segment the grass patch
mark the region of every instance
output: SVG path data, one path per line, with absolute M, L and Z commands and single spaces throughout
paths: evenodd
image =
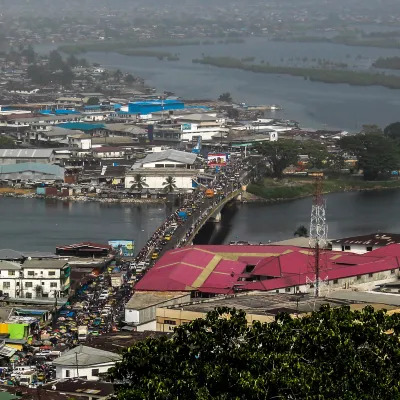
M 314 193 L 314 185 L 311 178 L 302 178 L 285 179 L 281 181 L 275 181 L 266 177 L 262 183 L 250 184 L 247 188 L 247 192 L 267 200 L 287 200 L 310 196 Z M 351 179 L 326 179 L 323 183 L 323 193 L 340 192 L 358 190 L 366 190 L 394 188 L 400 188 L 400 180 L 380 181 L 367 181 Z

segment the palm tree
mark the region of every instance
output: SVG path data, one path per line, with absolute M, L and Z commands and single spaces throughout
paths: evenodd
M 301 237 L 306 237 L 308 236 L 308 232 L 307 228 L 303 225 L 302 225 L 297 228 L 298 229 L 294 232 L 294 236 Z
M 168 176 L 163 184 L 164 188 L 164 192 L 166 192 L 170 193 L 174 192 L 177 187 L 176 184 L 176 180 L 172 176 Z
M 148 187 L 148 183 L 147 185 L 145 181 L 146 179 L 140 174 L 136 174 L 134 178 L 134 181 L 131 187 L 131 189 L 136 189 L 140 191 L 141 193 L 144 187 Z

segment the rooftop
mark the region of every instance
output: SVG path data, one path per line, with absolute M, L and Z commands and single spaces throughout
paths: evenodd
M 80 345 L 64 353 L 59 357 L 53 361 L 53 365 L 66 366 L 77 366 L 82 367 L 106 363 L 115 362 L 121 359 L 121 356 L 115 353 L 94 348 L 82 345 Z
M 187 292 L 135 292 L 131 298 L 125 306 L 126 309 L 133 309 L 138 310 L 146 308 L 174 299 L 184 296 L 187 296 Z
M 39 149 L 0 149 L 0 158 L 43 158 L 47 159 L 50 158 L 53 153 L 54 149 L 41 148 Z
M 135 286 L 135 291 L 189 291 L 196 290 L 206 293 L 226 294 L 249 290 L 270 291 L 283 288 L 304 285 L 310 280 L 315 279 L 309 266 L 311 254 L 308 249 L 294 246 L 274 245 L 202 245 L 171 250 L 164 254 Z M 331 280 L 398 269 L 400 254 L 400 245 L 395 244 L 360 255 L 354 253 L 327 251 L 323 253 L 323 275 Z
M 61 269 L 65 267 L 68 261 L 64 260 L 52 259 L 46 259 L 44 260 L 26 260 L 23 264 L 23 268 L 26 269 Z
M 35 172 L 47 175 L 50 175 L 55 178 L 60 180 L 64 180 L 64 168 L 52 164 L 31 162 L 22 162 L 24 163 L 10 164 L 4 164 L 0 165 L 0 174 L 3 179 L 7 178 L 8 174 L 22 173 L 28 171 Z
M 51 390 L 64 393 L 74 393 L 85 395 L 87 396 L 94 395 L 98 398 L 104 398 L 114 393 L 114 387 L 113 383 L 97 381 L 90 381 L 77 378 L 72 379 L 62 379 L 57 381 L 51 382 L 42 386 L 43 389 L 47 390 Z M 55 390 L 52 388 L 55 387 Z
M 169 149 L 164 151 L 152 153 L 148 155 L 143 159 L 139 161 L 143 164 L 152 163 L 164 160 L 169 160 L 192 165 L 195 161 L 197 157 L 197 154 L 171 149 Z
M 385 246 L 391 244 L 400 243 L 400 234 L 384 233 L 372 233 L 372 234 L 343 238 L 332 240 L 332 243 L 337 244 L 352 244 L 356 245 L 358 244 L 362 245 L 381 246 Z
M 119 352 L 125 348 L 131 346 L 136 343 L 144 340 L 148 338 L 156 338 L 167 334 L 163 332 L 147 331 L 142 332 L 130 331 L 129 332 L 123 331 L 118 332 L 112 332 L 102 335 L 92 337 L 90 344 L 92 347 L 108 351 Z
M 21 265 L 18 263 L 13 262 L 4 260 L 0 260 L 0 270 L 19 270 L 21 269 Z

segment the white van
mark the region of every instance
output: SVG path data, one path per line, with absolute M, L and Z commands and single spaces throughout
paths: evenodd
M 15 366 L 13 370 L 14 375 L 15 374 L 20 374 L 28 371 L 32 371 L 36 368 L 33 366 L 24 365 L 20 366 Z

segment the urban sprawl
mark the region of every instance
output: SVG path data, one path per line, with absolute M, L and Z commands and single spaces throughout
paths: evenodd
M 386 177 L 390 183 L 397 182 L 399 173 L 396 159 L 374 169 L 367 161 L 368 145 L 360 152 L 350 150 L 359 136 L 342 131 L 305 129 L 296 121 L 280 118 L 280 105 L 252 105 L 235 102 L 227 91 L 217 99 L 185 100 L 169 92 L 159 93 L 139 77 L 91 63 L 74 55 L 62 56 L 56 49 L 40 56 L 20 38 L 9 37 L 9 43 L 21 46 L 0 56 L 0 195 L 12 197 L 54 199 L 63 201 L 140 202 L 170 202 L 174 210 L 156 231 L 150 234 L 144 247 L 135 249 L 134 237 L 95 243 L 89 241 L 60 244 L 53 253 L 7 249 L 0 250 L 0 392 L 9 392 L 7 399 L 112 399 L 118 393 L 118 376 L 114 368 L 125 357 L 121 351 L 149 338 L 172 337 L 177 328 L 196 320 L 218 307 L 245 310 L 248 325 L 273 322 L 281 310 L 298 319 L 327 304 L 334 308 L 345 305 L 358 310 L 370 305 L 396 313 L 400 311 L 399 282 L 400 234 L 377 232 L 361 236 L 331 239 L 327 237 L 325 207 L 322 198 L 323 182 L 334 173 L 355 179 Z M 272 243 L 233 242 L 225 245 L 195 245 L 195 238 L 207 222 L 220 223 L 224 208 L 235 202 L 253 201 L 265 179 L 277 190 L 297 187 L 305 182 L 313 187 L 310 230 L 300 226 L 294 238 Z M 375 139 L 382 134 L 377 126 L 363 126 L 363 134 Z M 53 34 L 51 40 L 80 40 L 69 31 Z M 223 31 L 232 37 L 244 31 L 232 29 Z M 139 30 L 142 35 L 152 38 L 152 32 Z M 103 40 L 102 32 L 88 39 Z

